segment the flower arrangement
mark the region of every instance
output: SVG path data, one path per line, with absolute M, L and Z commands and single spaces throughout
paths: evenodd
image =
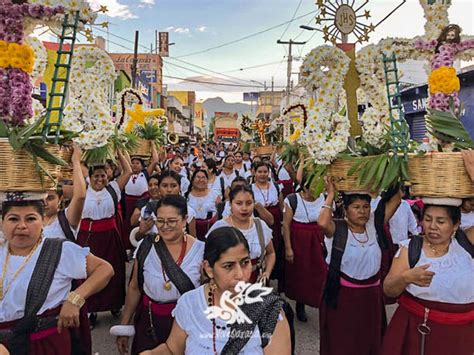
M 336 103 L 339 98 L 339 94 L 343 87 L 345 76 L 349 68 L 350 59 L 342 50 L 331 46 L 321 46 L 312 50 L 305 59 L 301 68 L 302 76 L 302 84 L 309 94 L 317 97 L 312 108 L 308 112 L 307 126 L 299 138 L 301 144 L 306 145 L 316 164 L 327 165 L 331 163 L 339 153 L 347 149 L 347 142 L 350 135 L 350 123 L 344 111 L 339 113 L 335 112 Z
M 108 102 L 108 90 L 112 84 L 116 76 L 113 62 L 105 51 L 95 47 L 80 47 L 73 58 L 71 71 L 70 86 L 70 100 L 64 111 L 64 119 L 63 124 L 66 129 L 76 132 L 80 132 L 79 136 L 73 140 L 84 150 L 88 150 L 107 145 L 108 138 L 114 133 L 114 124 L 111 115 Z M 90 68 L 86 63 L 94 63 Z
M 38 78 L 42 76 L 47 66 L 47 52 L 41 41 L 37 37 L 28 36 L 25 41 L 33 50 L 35 59 L 33 69 L 31 73 L 31 78 Z
M 442 30 L 444 28 L 449 24 L 448 11 L 451 5 L 451 1 L 437 1 L 432 4 L 430 4 L 428 0 L 420 0 L 420 4 L 424 11 L 424 16 L 426 20 L 425 25 L 425 39 L 434 39 L 438 37 Z

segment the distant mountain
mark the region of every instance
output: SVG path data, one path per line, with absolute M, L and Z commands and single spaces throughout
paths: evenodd
M 240 116 L 250 112 L 251 106 L 247 104 L 239 103 L 229 103 L 225 102 L 221 97 L 206 99 L 203 103 L 203 108 L 207 111 L 207 115 L 208 119 L 212 118 L 215 112 L 237 112 Z

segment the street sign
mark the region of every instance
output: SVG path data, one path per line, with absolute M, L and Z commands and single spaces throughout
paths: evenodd
M 251 92 L 249 93 L 244 93 L 243 96 L 243 101 L 246 102 L 258 101 L 259 95 L 259 93 L 257 92 Z
M 169 33 L 167 32 L 159 32 L 159 53 L 161 57 L 168 57 L 169 55 Z
M 149 83 L 156 83 L 157 81 L 157 71 L 155 70 L 142 70 L 140 73 L 140 75 L 144 75 Z

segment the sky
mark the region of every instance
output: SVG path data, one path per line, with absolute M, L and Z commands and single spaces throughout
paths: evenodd
M 108 5 L 109 11 L 106 16 L 100 16 L 97 22 L 110 21 L 109 34 L 98 27 L 93 33 L 109 39 L 108 48 L 110 52 L 132 52 L 135 29 L 140 31 L 140 52 L 147 53 L 155 41 L 155 30 L 170 32 L 170 41 L 175 43 L 170 49 L 170 57 L 164 59 L 164 83 L 171 89 L 196 90 L 198 99 L 220 96 L 229 102 L 242 102 L 244 92 L 264 90 L 263 83 L 270 87 L 273 76 L 275 90 L 282 90 L 286 84 L 287 62 L 287 46 L 276 43 L 279 39 L 286 41 L 290 39 L 308 42 L 303 46 L 294 46 L 293 53 L 294 59 L 292 72 L 297 73 L 305 54 L 324 43 L 321 32 L 300 30 L 299 25 L 310 25 L 322 28 L 313 20 L 318 10 L 313 0 L 126 0 L 90 0 L 94 4 Z M 375 43 L 386 37 L 413 37 L 424 33 L 424 23 L 423 12 L 418 0 L 407 0 L 405 4 L 373 32 L 370 43 Z M 463 27 L 463 34 L 474 34 L 474 0 L 454 0 L 450 10 L 450 21 Z M 370 11 L 371 19 L 361 19 L 365 24 L 377 23 L 403 0 L 372 0 L 363 8 Z M 196 84 L 169 77 L 184 78 L 208 82 L 211 84 Z M 250 38 L 214 49 L 209 49 L 247 36 Z M 364 1 L 355 0 L 356 5 L 362 5 Z M 271 29 L 257 36 L 252 34 Z M 291 76 L 296 84 L 297 74 Z M 291 20 L 288 25 L 277 26 Z M 226 86 L 214 83 L 231 84 Z

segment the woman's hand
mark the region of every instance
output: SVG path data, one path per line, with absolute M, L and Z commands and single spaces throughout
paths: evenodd
M 154 217 L 149 217 L 149 218 L 141 220 L 139 226 L 138 234 L 142 236 L 146 235 L 150 230 L 151 229 L 155 222 L 153 218 Z
M 406 271 L 404 276 L 405 282 L 410 284 L 414 284 L 421 287 L 429 287 L 431 283 L 433 277 L 436 273 L 426 270 L 432 265 L 428 264 L 413 268 Z
M 269 275 L 265 272 L 262 272 L 257 279 L 257 282 L 260 282 L 264 284 L 265 285 L 266 285 L 269 279 Z
M 65 328 L 79 327 L 80 324 L 79 317 L 80 308 L 67 301 L 65 301 L 62 306 L 59 316 L 57 328 L 59 334 Z
M 289 263 L 293 263 L 294 261 L 294 254 L 292 248 L 285 248 L 285 258 Z
M 116 342 L 118 350 L 120 354 L 128 354 L 129 352 L 129 337 L 125 336 L 119 336 L 116 338 Z
M 331 176 L 327 176 L 324 178 L 325 184 L 325 188 L 328 194 L 334 197 L 335 195 L 336 190 L 335 186 L 333 182 L 333 178 Z

